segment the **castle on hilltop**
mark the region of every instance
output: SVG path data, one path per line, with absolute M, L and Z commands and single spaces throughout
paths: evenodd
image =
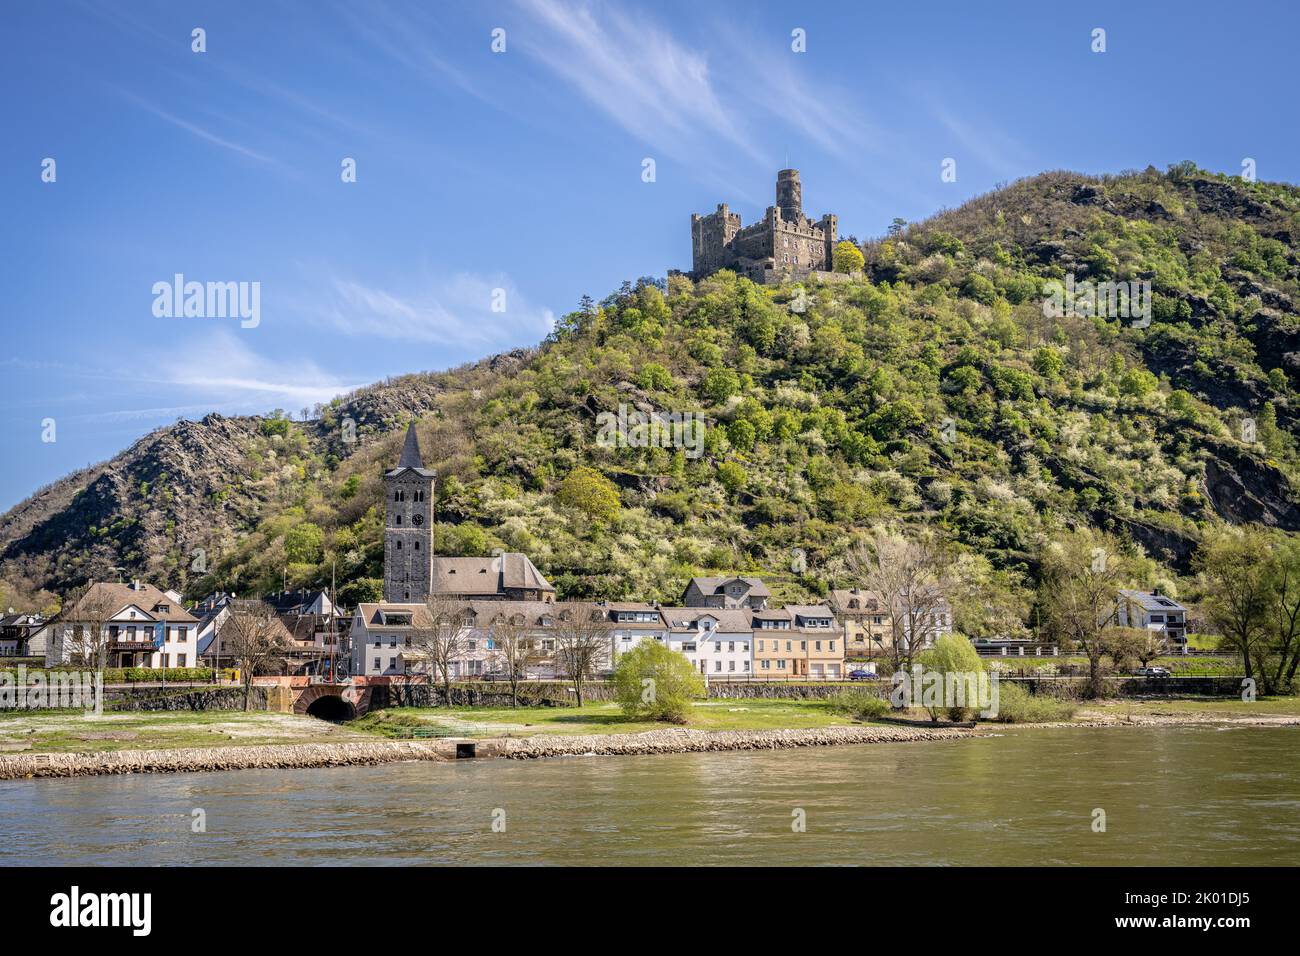
M 814 272 L 829 272 L 832 266 L 833 248 L 837 238 L 837 216 L 827 213 L 814 222 L 802 212 L 800 176 L 797 169 L 785 169 L 778 172 L 776 187 L 776 205 L 768 207 L 764 219 L 743 228 L 740 215 L 730 211 L 727 204 L 719 204 L 715 212 L 707 215 L 692 214 L 693 278 L 699 279 L 723 269 L 730 269 L 756 282 L 769 283 L 805 277 Z

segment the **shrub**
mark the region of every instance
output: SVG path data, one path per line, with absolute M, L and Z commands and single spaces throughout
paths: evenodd
M 885 716 L 891 709 L 889 702 L 873 693 L 863 689 L 845 690 L 830 700 L 831 709 L 838 713 L 842 713 L 860 720 L 872 720 Z
M 1031 694 L 1027 688 L 1016 682 L 1000 681 L 998 685 L 998 714 L 992 720 L 1007 723 L 1031 723 L 1063 721 L 1073 718 L 1077 705 L 1070 701 L 1044 695 Z
M 684 655 L 655 641 L 644 641 L 619 657 L 612 679 L 614 697 L 626 716 L 681 724 L 685 723 L 691 699 L 705 696 L 706 690 L 703 679 Z

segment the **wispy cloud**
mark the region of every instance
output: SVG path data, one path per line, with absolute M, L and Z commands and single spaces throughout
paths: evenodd
M 194 123 L 170 113 L 158 106 L 131 92 L 119 89 L 120 94 L 139 107 L 175 126 L 203 140 L 254 160 L 273 165 L 279 162 L 273 158 L 265 155 L 239 143 L 224 138 Z
M 203 360 L 173 365 L 168 374 L 168 383 L 185 389 L 187 398 L 197 399 L 201 396 L 207 399 L 206 407 L 233 410 L 264 410 L 276 405 L 292 409 L 312 406 L 352 390 L 362 384 L 343 382 L 320 368 L 303 354 L 294 354 L 292 362 L 272 360 L 255 353 L 239 336 L 229 332 L 216 332 L 191 351 Z
M 485 276 L 463 273 L 427 280 L 416 291 L 397 292 L 338 277 L 331 281 L 332 298 L 317 314 L 339 331 L 351 335 L 451 346 L 495 349 L 534 343 L 551 331 L 555 320 L 551 311 L 528 302 L 507 275 Z
M 567 82 L 631 134 L 677 158 L 700 160 L 700 147 L 708 137 L 761 161 L 760 151 L 719 99 L 706 55 L 681 43 L 664 28 L 644 16 L 609 7 L 544 0 L 520 0 L 521 8 L 533 18 L 535 29 L 518 36 L 521 48 Z
M 932 105 L 932 113 L 935 119 L 949 134 L 961 153 L 985 167 L 988 172 L 1003 178 L 1011 178 L 1025 174 L 1028 167 L 1028 151 L 996 123 L 986 120 L 959 119 L 942 106 Z M 962 156 L 954 156 L 960 161 Z

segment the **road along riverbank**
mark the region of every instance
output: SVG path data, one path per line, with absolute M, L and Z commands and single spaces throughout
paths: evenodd
M 636 734 L 544 735 L 526 737 L 450 738 L 431 741 L 380 741 L 114 751 L 101 753 L 25 753 L 0 757 L 0 780 L 113 774 L 174 773 L 253 769 L 288 769 L 373 765 L 398 762 L 454 760 L 463 757 L 525 759 L 567 756 L 608 755 L 644 755 L 695 752 L 770 750 L 854 744 L 929 741 L 973 736 L 972 730 L 865 725 L 806 729 L 749 731 L 705 731 L 671 727 Z

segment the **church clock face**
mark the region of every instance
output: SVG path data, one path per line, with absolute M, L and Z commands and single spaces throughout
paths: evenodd
M 412 518 L 413 523 L 417 526 L 422 525 L 424 519 L 422 514 L 415 514 Z

